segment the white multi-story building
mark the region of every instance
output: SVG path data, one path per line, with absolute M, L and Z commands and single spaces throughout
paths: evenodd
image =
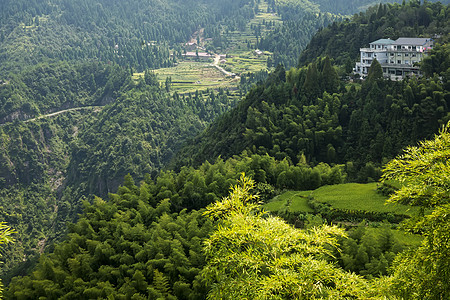
M 360 48 L 360 62 L 356 62 L 355 72 L 360 74 L 362 77 L 367 76 L 369 68 L 372 62 L 375 57 L 380 64 L 388 62 L 388 57 L 387 50 L 390 45 L 396 41 L 389 39 L 380 39 L 369 44 L 369 48 Z
M 380 39 L 369 44 L 369 48 L 360 48 L 360 62 L 356 62 L 355 73 L 359 73 L 361 77 L 367 76 L 369 68 L 374 58 L 376 58 L 382 67 L 384 76 L 392 79 L 393 80 L 400 80 L 406 76 L 419 75 L 420 73 L 417 63 L 421 61 L 426 53 L 433 48 L 433 39 L 429 38 L 399 38 L 395 41 L 388 39 Z

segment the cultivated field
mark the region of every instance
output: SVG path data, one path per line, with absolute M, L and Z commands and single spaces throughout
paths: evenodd
M 321 187 L 311 192 L 311 196 L 317 201 L 330 204 L 333 208 L 342 209 L 379 212 L 386 213 L 393 212 L 391 213 L 411 215 L 415 210 L 414 208 L 404 205 L 386 204 L 387 197 L 377 193 L 377 183 L 362 184 L 354 183 L 347 183 L 349 184 L 344 184 Z
M 354 183 L 336 185 L 324 186 L 312 191 L 288 191 L 276 197 L 268 203 L 264 205 L 264 208 L 270 211 L 275 212 L 288 205 L 288 212 L 311 212 L 312 210 L 308 205 L 308 198 L 311 197 L 318 202 L 330 204 L 332 208 L 345 210 L 377 212 L 410 215 L 417 211 L 416 208 L 404 205 L 396 204 L 386 204 L 387 197 L 382 195 L 376 191 L 377 187 L 377 183 L 362 184 Z
M 208 89 L 228 88 L 232 89 L 237 86 L 238 80 L 226 76 L 208 62 L 182 61 L 176 67 L 158 69 L 153 71 L 162 85 L 164 86 L 166 78 L 170 77 L 172 81 L 171 91 L 181 93 L 195 92 L 197 90 L 202 91 Z M 136 79 L 140 76 L 144 76 L 144 73 L 135 73 L 134 78 Z

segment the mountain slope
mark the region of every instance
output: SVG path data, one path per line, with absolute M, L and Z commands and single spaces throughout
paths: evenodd
M 404 37 L 416 37 L 423 36 L 434 37 L 436 34 L 441 36 L 447 34 L 450 30 L 450 10 L 449 5 L 444 5 L 439 2 L 433 3 L 428 1 L 421 5 L 418 1 L 411 1 L 404 4 L 385 4 L 369 8 L 365 13 L 361 13 L 340 23 L 335 23 L 320 31 L 312 38 L 310 43 L 300 56 L 299 61 L 299 65 L 306 65 L 311 62 L 318 56 L 323 56 L 327 55 L 334 59 L 337 64 L 342 65 L 351 63 L 359 57 L 359 48 L 367 46 L 371 42 L 381 38 L 387 38 L 396 39 L 401 36 Z
M 271 74 L 264 84 L 254 88 L 240 105 L 225 115 L 181 151 L 174 165 L 179 166 L 189 163 L 195 165 L 205 160 L 213 161 L 217 156 L 229 157 L 245 150 L 250 153 L 268 154 L 279 159 L 287 158 L 294 163 L 302 161 L 302 155 L 306 156 L 306 160 L 314 164 L 323 161 L 331 163 L 346 163 L 353 180 L 364 181 L 377 176 L 372 164 L 376 165 L 396 155 L 402 147 L 414 143 L 419 139 L 431 137 L 448 118 L 450 105 L 449 100 L 448 77 L 442 68 L 434 70 L 443 75 L 442 81 L 438 78 L 415 78 L 401 82 L 390 82 L 380 78 L 357 84 L 340 81 L 335 68 L 331 66 L 330 59 L 317 59 L 307 66 L 286 72 L 281 67 Z M 450 8 L 437 3 L 428 3 L 418 6 L 413 2 L 402 6 L 396 5 L 384 7 L 387 15 L 408 16 L 424 10 L 429 11 L 430 18 L 427 26 L 418 27 L 418 32 L 432 32 L 442 20 L 442 15 Z M 356 16 L 351 20 L 332 25 L 317 34 L 312 40 L 317 41 L 323 36 L 323 32 L 338 32 L 340 27 L 347 31 L 345 35 L 353 37 L 355 45 L 362 46 L 367 37 L 358 39 L 359 28 L 365 28 L 364 23 L 378 7 L 363 14 Z M 441 62 L 434 61 L 433 65 L 437 66 L 445 60 L 445 50 L 436 50 L 435 58 L 441 57 Z M 329 49 L 335 49 L 330 45 L 336 45 L 336 54 L 340 48 L 338 44 L 329 42 Z M 375 22 L 391 22 L 385 18 Z M 346 57 L 347 50 L 337 57 Z M 342 38 L 343 34 L 336 34 L 336 39 Z M 442 36 L 442 41 L 446 42 L 447 36 Z M 316 47 L 312 41 L 309 49 Z M 327 53 L 317 50 L 315 54 Z M 427 72 L 432 76 L 434 71 Z
M 82 60 L 93 59 L 107 62 L 111 61 L 123 66 L 132 67 L 140 71 L 147 69 L 171 66 L 173 62 L 169 55 L 169 46 L 187 42 L 195 31 L 208 25 L 240 19 L 247 20 L 252 17 L 252 1 L 229 0 L 226 4 L 216 0 L 206 2 L 194 0 L 183 1 L 169 0 L 153 0 L 149 1 L 135 0 L 125 1 L 87 0 L 13 1 L 7 0 L 0 3 L 2 18 L 0 22 L 0 60 L 2 72 L 20 69 L 27 65 L 48 60 Z

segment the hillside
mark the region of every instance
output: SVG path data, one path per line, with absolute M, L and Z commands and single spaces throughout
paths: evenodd
M 0 276 L 7 285 L 6 298 L 104 298 L 108 296 L 127 299 L 202 299 L 220 292 L 217 274 L 241 287 L 273 275 L 291 271 L 290 265 L 299 267 L 290 274 L 296 279 L 277 287 L 278 280 L 267 281 L 268 295 L 278 295 L 278 290 L 290 290 L 283 297 L 291 299 L 303 277 L 297 273 L 305 266 L 318 266 L 314 278 L 306 280 L 305 298 L 374 297 L 390 295 L 387 290 L 379 291 L 372 286 L 394 286 L 383 277 L 392 265 L 399 265 L 396 255 L 420 242 L 398 242 L 389 228 L 410 216 L 407 212 L 382 209 L 383 196 L 378 195 L 376 207 L 340 202 L 338 183 L 378 181 L 382 167 L 405 147 L 433 137 L 450 119 L 448 20 L 449 6 L 432 2 L 377 5 L 351 17 L 342 16 L 373 2 L 364 0 L 352 1 L 345 7 L 341 1 L 274 0 L 186 1 L 171 0 L 127 1 L 84 0 L 8 1 L 0 2 L 0 219 L 17 231 L 14 243 L 4 246 Z M 425 76 L 396 81 L 384 80 L 376 64 L 366 81 L 351 80 L 349 73 L 360 46 L 387 33 L 400 36 L 440 35 L 428 58 L 420 65 Z M 289 190 L 297 196 L 322 186 L 318 193 L 331 189 L 334 199 L 296 204 L 306 214 L 292 216 L 286 204 L 279 215 L 302 228 L 298 231 L 284 221 L 259 211 L 251 193 L 258 193 L 262 203 Z M 273 237 L 288 231 L 299 238 L 285 249 L 270 246 L 284 257 L 281 270 L 257 260 L 262 257 L 273 263 L 262 242 L 245 233 L 250 227 L 264 239 L 266 231 Z M 247 192 L 227 195 L 232 186 L 248 177 L 255 181 Z M 349 239 L 344 241 L 342 228 L 316 226 L 335 220 L 349 222 Z M 214 61 L 182 56 L 196 42 L 195 51 L 209 51 Z M 363 219 L 373 221 L 384 230 L 350 228 Z M 205 207 L 216 202 L 216 216 L 205 217 Z M 237 253 L 233 259 L 213 258 L 216 253 Z M 230 234 L 223 239 L 209 240 L 221 229 Z M 249 251 L 251 262 L 238 258 L 242 249 Z M 233 221 L 233 212 L 245 211 Z M 5 245 L 0 232 L 0 248 Z M 224 284 L 227 289 L 236 285 Z
M 16 70 L 35 63 L 50 60 L 78 61 L 83 60 L 98 60 L 106 62 L 112 62 L 141 71 L 146 69 L 174 65 L 169 55 L 169 47 L 173 47 L 176 43 L 184 43 L 189 40 L 192 34 L 200 28 L 216 27 L 223 23 L 245 24 L 247 20 L 253 16 L 253 1 L 230 0 L 225 4 L 221 1 L 212 1 L 204 2 L 192 0 L 186 1 L 165 0 L 161 1 L 146 1 L 136 0 L 126 1 L 83 0 L 69 1 L 65 0 L 37 1 L 8 1 L 0 3 L 1 18 L 0 25 L 0 54 L 1 72 Z
M 435 50 L 431 55 L 432 59 L 423 63 L 424 70 L 430 67 L 434 70 L 427 71 L 430 77 L 414 78 L 400 82 L 385 81 L 381 78 L 366 81 L 361 84 L 348 82 L 340 79 L 338 75 L 343 70 L 332 66 L 330 58 L 316 58 L 312 64 L 285 72 L 281 66 L 274 71 L 264 83 L 254 87 L 238 106 L 215 122 L 201 135 L 197 137 L 181 151 L 174 163 L 175 168 L 188 163 L 196 165 L 206 159 L 212 161 L 219 155 L 226 158 L 244 151 L 248 153 L 268 154 L 280 160 L 285 158 L 294 163 L 305 161 L 314 165 L 320 162 L 345 164 L 351 180 L 366 181 L 378 178 L 376 167 L 395 156 L 401 148 L 414 143 L 418 140 L 432 136 L 449 118 L 448 77 L 445 72 L 448 67 L 447 46 Z M 390 9 L 398 13 L 399 9 L 404 11 L 421 10 L 426 6 L 433 6 L 437 21 L 441 18 L 438 14 L 449 9 L 439 4 L 427 3 L 417 8 L 413 2 L 404 6 L 387 7 L 389 15 Z M 372 9 L 365 14 L 355 16 L 351 22 L 355 24 L 372 14 Z M 354 30 L 345 36 L 357 37 L 358 26 L 353 26 Z M 443 75 L 442 80 L 431 76 L 435 73 Z M 332 25 L 323 31 L 331 30 L 338 25 Z M 432 18 L 430 26 L 437 23 Z M 339 27 L 349 23 L 345 20 Z M 448 36 L 443 36 L 442 41 L 446 40 Z M 319 32 L 315 39 L 323 33 Z M 365 38 L 360 40 L 361 46 Z M 432 30 L 427 27 L 422 30 Z
M 299 58 L 299 65 L 303 66 L 315 60 L 317 56 L 328 56 L 334 60 L 336 64 L 342 65 L 351 64 L 358 58 L 359 52 L 359 48 L 368 46 L 370 42 L 383 38 L 390 38 L 395 40 L 399 37 L 442 36 L 448 35 L 450 29 L 449 14 L 449 5 L 444 5 L 439 2 L 434 3 L 426 1 L 423 5 L 418 1 L 411 1 L 403 4 L 385 4 L 371 7 L 364 13 L 356 14 L 351 18 L 323 29 L 314 36 L 306 49 L 302 53 Z
M 75 220 L 81 209 L 81 199 L 91 198 L 93 194 L 103 196 L 110 192 L 115 191 L 125 176 L 130 173 L 137 179 L 143 179 L 145 174 L 156 175 L 178 150 L 184 140 L 201 132 L 212 120 L 235 105 L 236 98 L 227 96 L 223 91 L 218 93 L 212 92 L 181 96 L 172 95 L 160 86 L 155 76 L 148 73 L 145 78 L 134 82 L 129 74 L 119 67 L 85 64 L 78 66 L 63 64 L 49 65 L 43 64 L 17 75 L 2 91 L 5 99 L 22 99 L 3 106 L 11 112 L 18 111 L 19 118 L 30 118 L 41 112 L 54 110 L 58 107 L 85 107 L 85 110 L 68 110 L 64 113 L 23 122 L 17 120 L 5 123 L 0 129 L 2 154 L 0 158 L 0 202 L 2 207 L 1 218 L 20 232 L 17 241 L 8 251 L 6 268 L 1 271 L 7 270 L 24 258 L 31 259 L 65 232 L 65 222 Z M 34 111 L 26 111 L 26 107 L 34 107 Z M 45 88 L 45 93 L 35 87 Z M 13 205 L 19 199 L 20 205 Z

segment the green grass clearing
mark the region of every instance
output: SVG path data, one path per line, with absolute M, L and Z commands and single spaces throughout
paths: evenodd
M 276 197 L 269 202 L 264 205 L 263 208 L 271 212 L 276 212 L 280 210 L 284 207 L 288 206 L 288 212 L 301 212 L 312 213 L 313 211 L 308 205 L 307 200 L 308 195 L 309 197 L 310 191 L 288 191 Z
M 395 238 L 402 244 L 406 246 L 419 246 L 423 240 L 423 237 L 417 234 L 414 234 L 407 232 L 404 231 L 391 229 L 392 232 Z
M 417 208 L 398 204 L 386 204 L 387 197 L 376 192 L 377 183 L 362 184 L 352 183 L 344 184 L 320 187 L 312 192 L 314 199 L 320 202 L 327 203 L 337 209 L 345 209 L 365 211 L 370 211 L 386 213 L 392 213 L 410 215 L 417 211 Z
M 221 66 L 232 71 L 232 72 L 240 74 L 241 73 L 252 72 L 256 72 L 262 70 L 267 69 L 267 59 L 270 55 L 264 55 L 258 56 L 252 51 L 246 51 L 240 55 L 234 56 L 236 55 L 231 55 L 232 57 L 227 58 L 225 64 L 221 64 Z
M 313 210 L 308 206 L 307 201 L 309 196 L 313 197 L 316 201 L 329 204 L 336 209 L 341 209 L 378 212 L 411 215 L 417 212 L 419 208 L 398 204 L 386 204 L 387 197 L 376 192 L 377 183 L 362 184 L 353 183 L 328 186 L 324 186 L 312 191 L 288 191 L 276 197 L 263 206 L 265 209 L 272 212 L 276 212 L 289 205 L 289 212 L 312 212 Z

